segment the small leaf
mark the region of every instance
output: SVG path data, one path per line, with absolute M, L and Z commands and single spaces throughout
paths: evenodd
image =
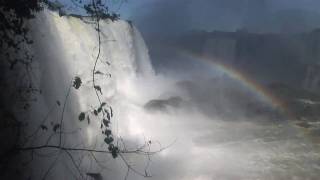
M 108 144 L 112 143 L 114 139 L 111 137 L 107 137 L 103 140 Z
M 60 124 L 55 124 L 53 128 L 54 133 L 55 132 L 60 128 Z
M 105 119 L 103 119 L 103 123 L 106 127 L 110 127 L 109 126 L 110 121 L 108 121 Z
M 94 110 L 94 115 L 97 116 L 98 115 L 98 111 L 96 110 Z
M 102 94 L 102 91 L 100 86 L 95 85 L 94 88 Z
M 44 125 L 40 125 L 41 129 L 46 131 L 47 130 L 49 129 Z
M 111 153 L 113 158 L 115 158 L 113 159 L 117 158 L 118 154 L 117 151 L 113 150 Z
M 117 158 L 119 150 L 118 147 L 114 147 L 111 152 L 113 158 Z
M 114 145 L 113 144 L 109 144 L 108 149 L 110 152 L 114 149 Z
M 85 113 L 83 112 L 81 112 L 78 117 L 79 120 L 82 121 L 85 119 Z
M 102 107 L 106 105 L 106 103 L 104 102 L 102 102 L 100 107 Z
M 107 129 L 105 132 L 106 135 L 109 136 L 110 136 L 112 132 L 110 131 L 112 130 Z
M 76 76 L 73 83 L 73 86 L 75 89 L 79 89 L 82 83 L 81 79 L 79 78 L 81 77 Z
M 99 114 L 102 110 L 102 108 L 100 106 L 97 111 L 98 111 Z
M 97 74 L 102 75 L 105 73 L 99 72 L 101 71 L 97 71 L 93 74 Z

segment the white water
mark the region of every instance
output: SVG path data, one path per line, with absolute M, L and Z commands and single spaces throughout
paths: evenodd
M 41 89 L 42 94 L 37 97 L 37 101 L 32 104 L 32 109 L 29 117 L 33 122 L 35 126 L 30 126 L 30 132 L 34 131 L 36 126 L 40 124 L 46 115 L 50 112 L 47 120 L 43 124 L 49 128 L 49 132 L 43 134 L 30 146 L 42 145 L 50 137 L 52 130 L 51 122 L 56 123 L 60 122 L 63 106 L 69 88 L 75 76 L 81 77 L 82 85 L 78 91 L 71 87 L 70 95 L 66 102 L 66 108 L 64 114 L 64 119 L 63 130 L 73 133 L 63 137 L 65 146 L 71 147 L 75 146 L 82 147 L 88 147 L 102 149 L 107 149 L 103 142 L 100 127 L 101 122 L 92 117 L 89 126 L 87 122 L 79 122 L 78 117 L 79 113 L 92 110 L 92 107 L 99 105 L 98 100 L 92 87 L 92 74 L 94 65 L 98 52 L 98 34 L 89 18 L 80 19 L 75 17 L 61 17 L 55 13 L 46 10 L 30 23 L 32 30 L 31 32 L 34 43 L 30 49 L 34 52 L 35 58 L 33 65 L 33 82 Z M 133 83 L 139 83 L 139 79 L 153 78 L 154 74 L 145 43 L 137 29 L 124 21 L 119 21 L 113 22 L 105 20 L 100 22 L 101 36 L 101 52 L 97 63 L 96 70 L 106 74 L 104 75 L 96 74 L 96 85 L 100 86 L 102 90 L 101 100 L 108 103 L 114 110 L 115 117 L 112 120 L 112 129 L 116 136 L 124 135 L 128 135 L 128 129 L 120 128 L 121 124 L 127 123 L 126 107 L 131 98 L 135 99 L 136 93 L 139 87 L 133 86 Z M 59 164 L 55 166 L 55 171 L 49 176 L 53 179 L 62 178 L 69 179 L 71 176 L 69 168 L 62 167 Z M 50 163 L 39 160 L 36 168 L 30 171 L 38 177 L 42 177 L 45 171 L 50 165 Z M 97 172 L 91 162 L 85 160 L 86 172 Z M 56 135 L 51 139 L 50 144 L 56 144 L 60 136 Z M 121 165 L 121 161 L 114 161 L 110 167 L 115 166 L 115 171 L 119 170 L 117 163 Z M 70 163 L 62 161 L 65 166 L 71 167 L 71 171 L 76 172 Z M 45 161 L 54 161 L 54 158 L 50 158 Z M 61 105 L 57 106 L 56 101 L 60 101 Z M 67 158 L 67 156 L 62 156 L 62 159 Z M 118 173 L 112 173 L 111 177 Z M 91 167 L 87 165 L 89 162 Z
M 112 127 L 115 135 L 123 137 L 130 147 L 135 147 L 145 140 L 151 139 L 154 143 L 154 149 L 158 148 L 158 142 L 165 146 L 175 141 L 173 145 L 153 158 L 149 171 L 154 175 L 153 179 L 180 179 L 186 180 L 229 179 L 291 179 L 305 177 L 316 177 L 319 166 L 313 159 L 319 159 L 319 155 L 313 149 L 312 145 L 304 139 L 303 134 L 285 122 L 277 124 L 269 123 L 261 124 L 250 121 L 224 121 L 203 114 L 187 94 L 173 85 L 176 80 L 165 76 L 155 76 L 150 61 L 147 48 L 139 32 L 124 21 L 111 22 L 107 21 L 101 21 L 101 55 L 97 65 L 97 70 L 106 73 L 110 73 L 112 77 L 97 75 L 97 82 L 103 90 L 102 98 L 112 106 L 115 111 Z M 35 53 L 34 74 L 33 78 L 43 91 L 37 102 L 33 103 L 31 117 L 38 124 L 54 106 L 45 125 L 50 126 L 50 121 L 57 122 L 60 118 L 62 108 L 55 105 L 57 100 L 63 103 L 72 80 L 75 76 L 79 76 L 83 83 L 79 90 L 71 89 L 70 96 L 67 101 L 64 122 L 64 130 L 77 132 L 64 139 L 64 144 L 68 146 L 83 146 L 103 148 L 103 140 L 100 136 L 100 123 L 93 118 L 89 126 L 86 122 L 78 122 L 78 114 L 89 109 L 93 105 L 98 103 L 92 85 L 92 71 L 98 50 L 98 36 L 92 25 L 85 23 L 76 17 L 60 17 L 54 13 L 44 11 L 32 24 L 35 41 L 33 49 Z M 182 107 L 177 109 L 171 108 L 165 112 L 160 111 L 152 112 L 146 111 L 143 107 L 150 99 L 167 98 L 176 95 L 183 97 Z M 77 173 L 68 159 L 67 155 L 62 155 L 62 160 L 57 163 L 48 177 L 52 179 L 74 179 Z M 108 160 L 103 164 L 108 168 L 102 172 L 106 179 L 123 179 L 125 171 L 122 161 L 99 156 Z M 29 171 L 36 177 L 42 177 L 45 171 L 50 165 L 54 158 L 49 158 L 49 164 L 39 160 L 38 167 Z M 84 158 L 84 171 L 100 173 L 101 169 L 88 159 Z M 145 159 L 128 155 L 129 161 L 144 173 L 144 165 Z M 44 133 L 34 145 L 42 144 L 49 135 Z M 130 173 L 130 179 L 142 179 L 142 177 Z M 57 142 L 58 138 L 54 137 L 52 143 Z M 110 62 L 110 67 L 106 62 Z

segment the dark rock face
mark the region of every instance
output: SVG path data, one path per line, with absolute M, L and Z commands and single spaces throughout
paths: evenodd
M 167 99 L 157 99 L 151 100 L 144 105 L 145 109 L 152 111 L 164 111 L 168 110 L 169 107 L 173 107 L 175 108 L 179 107 L 179 106 L 182 102 L 183 101 L 181 97 L 177 97 L 177 96 L 175 97 L 171 97 Z
M 263 34 L 249 33 L 245 31 L 229 32 L 214 31 L 214 32 L 195 31 L 181 37 L 176 44 L 177 48 L 203 56 L 210 57 L 214 61 L 220 61 L 243 71 L 250 75 L 259 81 L 270 83 L 276 81 L 286 83 L 292 86 L 310 88 L 310 90 L 316 90 L 320 80 L 318 64 L 320 63 L 320 30 L 314 30 L 313 32 L 289 35 L 279 34 Z
M 312 65 L 308 66 L 304 82 L 304 87 L 307 89 L 311 89 L 309 90 L 315 91 L 315 92 L 320 90 L 320 66 L 318 65 Z

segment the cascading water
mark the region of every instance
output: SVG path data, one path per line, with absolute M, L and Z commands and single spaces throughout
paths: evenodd
M 154 72 L 149 58 L 148 51 L 139 31 L 130 23 L 121 20 L 113 22 L 110 20 L 100 20 L 100 51 L 98 61 L 97 59 L 99 48 L 98 32 L 95 28 L 94 21 L 88 17 L 60 16 L 56 13 L 46 10 L 39 14 L 36 19 L 30 22 L 31 34 L 34 42 L 30 49 L 34 54 L 33 73 L 32 82 L 41 89 L 41 94 L 36 97 L 36 101 L 32 103 L 29 118 L 34 126 L 29 127 L 32 133 L 38 125 L 45 125 L 50 129 L 63 118 L 63 131 L 70 135 L 63 136 L 63 144 L 69 147 L 73 147 L 80 144 L 86 147 L 95 147 L 103 143 L 103 136 L 101 136 L 100 121 L 96 119 L 92 119 L 87 123 L 79 122 L 78 117 L 79 113 L 92 110 L 93 106 L 100 104 L 93 88 L 92 79 L 92 73 L 96 59 L 97 61 L 95 72 L 100 72 L 95 75 L 95 84 L 100 86 L 102 90 L 100 98 L 102 102 L 106 102 L 113 108 L 115 117 L 112 120 L 112 129 L 116 136 L 120 136 L 119 125 L 124 122 L 127 115 L 125 114 L 126 108 L 128 102 L 125 97 L 134 96 L 133 83 L 138 83 L 137 79 L 146 78 L 150 78 L 154 76 Z M 47 133 L 30 144 L 34 146 L 45 144 L 49 137 L 50 144 L 59 142 L 59 135 L 54 136 L 50 139 L 51 133 Z M 49 162 L 55 160 L 48 158 L 47 162 L 39 161 L 42 166 L 36 165 L 37 169 L 31 170 L 31 174 L 42 177 L 46 169 L 51 166 Z M 71 176 L 69 170 L 57 166 L 57 172 L 63 172 L 52 175 L 52 179 L 62 178 L 67 179 Z M 81 77 L 82 84 L 79 90 L 70 88 L 75 77 Z M 86 171 L 90 171 L 94 167 L 90 166 Z M 65 102 L 65 110 L 62 110 Z M 58 153 L 54 151 L 48 153 Z
M 65 17 L 61 17 L 55 13 L 49 12 L 44 12 L 32 24 L 33 27 L 40 27 L 32 31 L 35 41 L 33 50 L 37 52 L 35 56 L 38 73 L 34 78 L 38 80 L 44 101 L 49 104 L 58 100 L 63 101 L 65 95 L 75 76 L 81 77 L 84 86 L 78 91 L 72 92 L 74 103 L 77 107 L 71 107 L 78 111 L 85 110 L 91 105 L 98 101 L 92 88 L 92 73 L 98 52 L 98 34 L 89 18 Z M 100 85 L 103 90 L 103 98 L 111 102 L 113 98 L 117 98 L 117 94 L 124 90 L 122 87 L 137 77 L 152 77 L 154 74 L 148 55 L 148 51 L 140 34 L 135 27 L 124 21 L 119 21 L 113 22 L 106 20 L 100 22 L 101 38 L 101 50 L 99 58 L 97 62 L 96 71 L 104 74 L 100 76 L 96 74 L 96 84 Z

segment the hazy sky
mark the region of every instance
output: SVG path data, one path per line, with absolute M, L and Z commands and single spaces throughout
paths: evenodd
M 276 12 L 280 10 L 300 10 L 314 13 L 319 12 L 320 1 L 316 0 L 199 0 L 195 1 L 191 0 L 136 0 L 138 1 L 128 0 L 122 7 L 120 12 L 124 18 L 133 20 L 143 32 L 155 32 L 164 31 L 166 32 L 193 29 L 218 30 L 234 30 L 242 27 L 248 21 L 263 21 L 266 16 L 271 16 Z

